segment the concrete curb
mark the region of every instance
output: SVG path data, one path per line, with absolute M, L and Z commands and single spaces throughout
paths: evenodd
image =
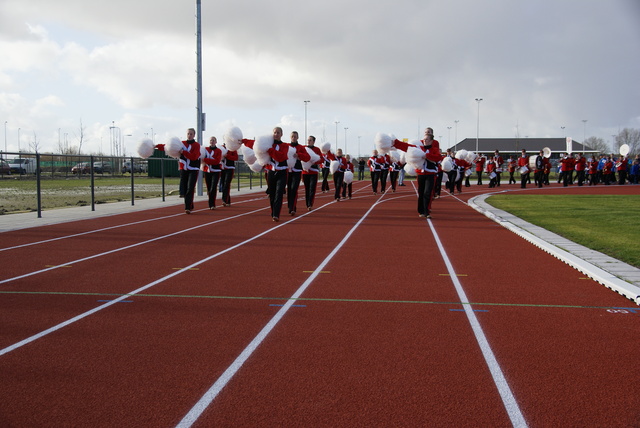
M 538 247 L 603 285 L 631 300 L 640 306 L 640 269 L 634 267 L 608 256 L 580 245 L 547 230 L 527 222 L 511 214 L 493 207 L 484 201 L 492 194 L 485 194 L 474 197 L 467 202 L 469 206 Z

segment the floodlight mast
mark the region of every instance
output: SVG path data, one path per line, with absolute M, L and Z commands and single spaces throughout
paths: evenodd
M 204 114 L 202 111 L 202 52 L 201 29 L 201 0 L 196 0 L 196 33 L 197 55 L 197 114 L 196 121 L 197 141 L 202 145 L 204 145 L 202 138 L 205 127 L 204 118 Z M 199 175 L 197 185 L 197 195 L 202 196 L 203 194 L 202 171 L 199 171 Z

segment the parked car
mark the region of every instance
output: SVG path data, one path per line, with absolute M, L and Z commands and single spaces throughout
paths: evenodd
M 72 167 L 71 172 L 74 174 L 86 174 L 90 173 L 90 164 L 87 162 L 81 162 Z
M 9 165 L 12 173 L 21 174 L 21 175 L 26 174 L 36 174 L 36 158 L 14 158 L 13 160 L 9 161 Z
M 8 163 L 3 160 L 0 160 L 0 175 L 10 175 L 11 173 L 11 169 Z
M 133 168 L 133 172 L 136 173 L 140 173 L 147 172 L 147 162 L 142 163 L 144 162 L 137 163 L 139 162 L 134 162 Z M 131 173 L 131 161 L 125 161 L 122 168 L 122 173 Z
M 110 163 L 106 162 L 94 162 L 93 166 L 94 170 L 94 173 L 98 174 L 102 174 L 107 173 L 107 174 L 112 173 L 112 167 Z

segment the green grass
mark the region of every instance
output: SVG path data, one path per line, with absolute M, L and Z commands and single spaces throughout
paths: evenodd
M 638 213 L 640 205 L 640 195 L 628 195 L 624 196 L 612 195 L 497 195 L 486 198 L 489 204 L 546 229 L 584 246 L 603 253 L 636 267 L 640 267 L 640 217 Z

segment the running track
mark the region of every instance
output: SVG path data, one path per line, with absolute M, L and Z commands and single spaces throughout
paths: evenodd
M 373 195 L 367 183 L 354 183 L 354 199 L 335 203 L 329 194 L 318 194 L 315 210 L 292 217 L 282 215 L 280 224 L 270 221 L 267 198 L 261 193 L 237 197 L 231 207 L 208 211 L 203 201 L 189 217 L 178 206 L 2 233 L 0 252 L 0 427 L 76 426 L 172 427 L 177 426 L 532 426 L 640 426 L 640 376 L 637 366 L 640 344 L 640 311 L 637 306 L 511 233 L 466 205 L 466 199 L 491 189 L 472 187 L 434 201 L 432 221 L 418 218 L 413 182 L 395 193 Z M 638 186 L 552 188 L 525 192 L 570 193 L 638 193 Z M 503 183 L 501 190 L 521 190 Z

